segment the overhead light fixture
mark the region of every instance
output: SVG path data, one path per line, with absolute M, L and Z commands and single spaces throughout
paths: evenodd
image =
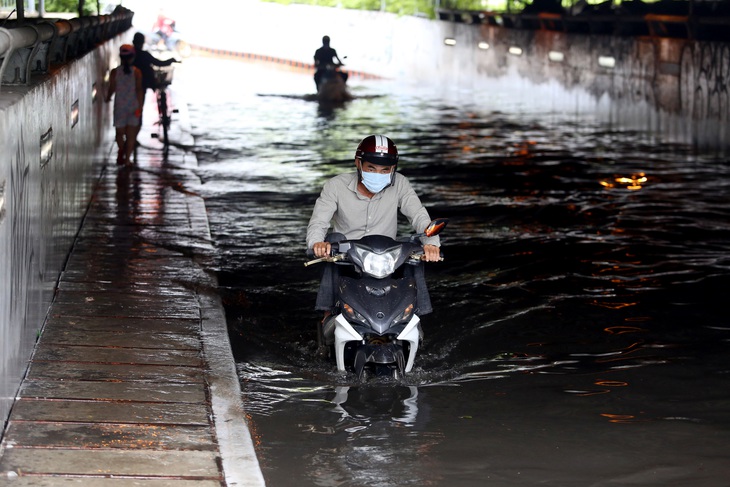
M 565 57 L 563 53 L 562 52 L 554 51 L 549 51 L 548 55 L 548 59 L 553 62 L 563 62 Z
M 478 44 L 478 48 L 484 50 L 485 50 L 489 49 L 490 45 L 487 42 L 481 41 Z
M 452 38 L 445 38 L 444 40 L 444 44 L 448 46 L 455 46 L 456 44 L 456 40 Z
M 508 51 L 509 53 L 516 56 L 520 56 L 524 53 L 523 52 L 522 48 L 514 46 L 513 46 L 508 49 Z
M 598 61 L 599 66 L 611 69 L 615 67 L 616 61 L 614 57 L 610 56 L 599 56 Z

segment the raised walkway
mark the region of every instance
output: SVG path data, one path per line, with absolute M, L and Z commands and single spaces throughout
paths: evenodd
M 184 105 L 178 104 L 181 114 L 174 116 L 172 140 L 183 144 L 171 148 L 168 159 L 163 161 L 161 144 L 151 136 L 156 109 L 151 91 L 148 96 L 136 167 L 117 168 L 113 147 L 61 278 L 27 374 L 14 404 L 0 450 L 0 485 L 25 486 L 264 486 L 264 482 L 245 418 L 222 306 L 216 292 L 216 276 L 206 273 L 204 263 L 213 253 L 204 200 L 189 189 L 200 182 L 194 172 L 197 164 L 194 154 L 179 147 L 193 146 Z

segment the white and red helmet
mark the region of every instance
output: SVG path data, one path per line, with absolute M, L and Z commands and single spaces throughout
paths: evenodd
M 355 158 L 364 161 L 370 162 L 374 164 L 386 166 L 393 166 L 397 165 L 399 156 L 397 148 L 393 141 L 384 135 L 371 135 L 364 138 L 359 144 L 356 150 Z

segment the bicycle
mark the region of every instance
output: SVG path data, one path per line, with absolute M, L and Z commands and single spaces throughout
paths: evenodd
M 159 66 L 153 66 L 155 73 L 155 91 L 159 117 L 159 121 L 156 124 L 161 126 L 162 130 L 163 154 L 167 157 L 169 150 L 169 139 L 168 134 L 172 117 L 169 108 L 167 100 L 167 87 L 171 84 L 173 69 L 171 66 L 157 67 Z M 159 138 L 159 133 L 152 136 Z M 172 113 L 176 113 L 178 110 L 172 110 Z

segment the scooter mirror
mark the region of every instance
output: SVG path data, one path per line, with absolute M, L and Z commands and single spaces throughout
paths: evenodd
M 425 236 L 430 237 L 437 235 L 445 228 L 449 221 L 449 218 L 438 218 L 431 221 L 424 231 Z

